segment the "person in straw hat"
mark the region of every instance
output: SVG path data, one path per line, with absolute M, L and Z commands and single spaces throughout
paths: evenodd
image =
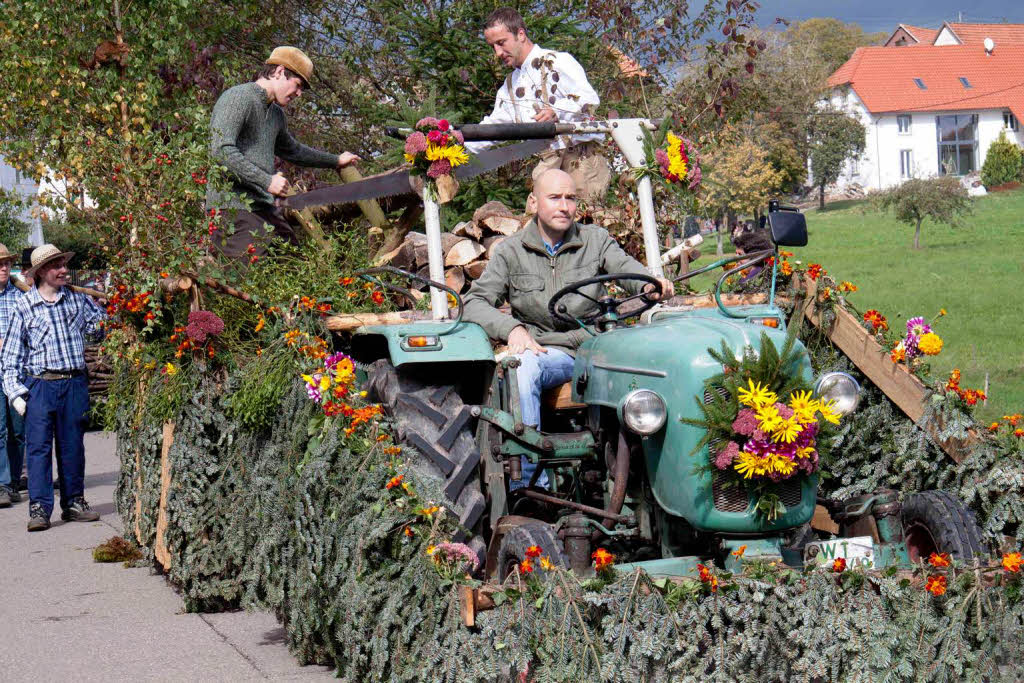
M 18 491 L 23 462 L 24 444 L 23 440 L 24 428 L 23 418 L 12 408 L 8 402 L 4 401 L 5 408 L 0 411 L 0 508 L 9 507 L 14 503 L 21 502 L 22 498 Z M 5 244 L 0 244 L 0 340 L 6 337 L 13 310 L 24 295 L 11 281 L 11 268 L 17 256 L 9 251 Z
M 14 307 L 0 353 L 3 370 L 3 389 L 14 409 L 25 418 L 25 435 L 30 505 L 28 531 L 48 530 L 54 501 L 51 450 L 55 442 L 59 461 L 61 519 L 67 521 L 96 521 L 100 515 L 89 507 L 84 496 L 84 429 L 89 406 L 88 383 L 84 350 L 86 337 L 101 337 L 105 311 L 88 296 L 75 291 L 69 285 L 68 261 L 74 253 L 63 252 L 51 243 L 34 249 L 27 274 L 33 277 L 35 284 Z
M 313 70 L 312 61 L 296 47 L 282 46 L 274 49 L 254 82 L 233 86 L 220 96 L 213 108 L 211 124 L 212 133 L 211 150 L 213 156 L 226 166 L 232 178 L 231 193 L 223 194 L 211 188 L 207 196 L 207 209 L 227 211 L 235 226 L 235 234 L 227 235 L 220 229 L 213 234 L 213 248 L 232 258 L 256 257 L 266 252 L 265 241 L 269 233 L 293 243 L 297 241 L 293 230 L 275 204 L 275 198 L 287 196 L 288 182 L 282 173 L 274 171 L 274 155 L 300 166 L 327 168 L 342 168 L 358 162 L 359 156 L 349 152 L 333 154 L 309 147 L 297 142 L 288 130 L 284 109 L 310 87 Z

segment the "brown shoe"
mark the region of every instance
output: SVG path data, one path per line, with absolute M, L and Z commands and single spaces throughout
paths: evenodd
M 100 519 L 99 513 L 91 509 L 89 505 L 83 497 L 79 496 L 71 500 L 70 505 L 61 512 L 61 519 L 64 521 L 72 521 L 87 522 L 96 521 Z

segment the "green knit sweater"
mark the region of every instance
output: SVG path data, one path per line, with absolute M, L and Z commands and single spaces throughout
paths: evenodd
M 267 189 L 274 173 L 274 155 L 301 166 L 332 168 L 337 165 L 338 156 L 303 145 L 288 132 L 285 112 L 278 104 L 268 101 L 266 92 L 254 82 L 236 85 L 222 93 L 213 108 L 211 127 L 212 134 L 211 151 L 213 156 L 227 167 L 233 177 L 232 194 L 218 193 L 211 189 L 207 197 L 207 208 L 245 208 L 240 196 L 249 199 L 254 210 L 272 207 L 274 199 Z

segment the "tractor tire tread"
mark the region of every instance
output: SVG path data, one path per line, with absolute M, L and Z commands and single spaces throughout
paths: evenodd
M 917 522 L 927 526 L 940 552 L 947 552 L 961 561 L 972 559 L 976 556 L 985 554 L 987 549 L 973 512 L 961 503 L 955 496 L 946 491 L 933 490 L 915 493 L 908 497 L 903 507 L 903 523 Z
M 528 521 L 512 529 L 501 538 L 498 555 L 498 580 L 503 581 L 508 575 L 502 575 L 503 569 L 510 560 L 520 561 L 525 557 L 526 551 L 529 547 L 535 545 L 541 548 L 543 556 L 547 556 L 552 563 L 561 568 L 567 569 L 569 564 L 560 541 L 554 531 L 551 525 L 541 521 Z

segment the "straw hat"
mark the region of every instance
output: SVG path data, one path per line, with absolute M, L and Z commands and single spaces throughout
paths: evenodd
M 296 73 L 303 79 L 305 88 L 309 89 L 313 71 L 313 66 L 312 62 L 304 52 L 297 48 L 288 46 L 281 46 L 274 49 L 265 63 L 269 65 L 280 65 L 285 67 Z
M 51 244 L 45 244 L 34 249 L 31 254 L 31 267 L 24 271 L 24 275 L 33 277 L 39 268 L 48 263 L 60 258 L 65 258 L 69 259 L 74 256 L 74 252 L 63 252 L 55 246 Z
M 6 261 L 8 260 L 12 261 L 17 260 L 18 256 L 14 254 L 12 254 L 4 244 L 0 243 L 0 262 Z

